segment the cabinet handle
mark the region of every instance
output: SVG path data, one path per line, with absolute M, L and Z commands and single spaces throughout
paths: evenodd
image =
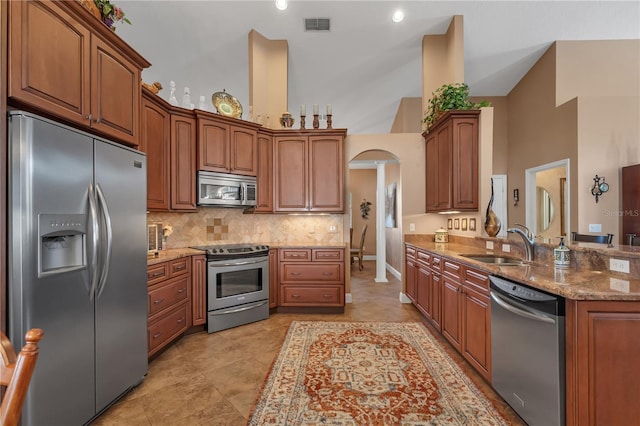
M 162 335 L 161 331 L 160 333 L 158 333 L 152 336 L 154 337 L 151 338 L 156 339 Z
M 164 300 L 164 298 L 162 298 L 155 300 L 153 303 L 156 305 L 157 305 L 163 302 Z
M 99 124 L 100 122 L 101 124 L 101 118 L 98 118 L 94 121 Z
M 290 296 L 294 299 L 299 299 L 301 296 L 297 294 L 294 294 Z
M 331 272 L 323 272 L 323 275 L 328 276 L 330 276 L 334 274 Z
M 93 117 L 92 119 L 92 114 L 88 114 L 90 115 L 85 116 L 85 120 L 86 119 L 90 121 L 92 121 Z
M 177 271 L 182 270 L 186 268 L 186 266 L 184 263 L 183 265 L 179 265 L 174 267 L 174 271 L 175 270 Z
M 159 271 L 155 272 L 152 274 L 152 278 L 155 278 L 159 276 L 164 275 L 164 270 Z
M 179 294 L 184 292 L 186 289 L 184 288 L 182 288 L 178 290 L 178 292 Z
M 179 324 L 184 322 L 185 318 L 183 317 L 181 318 L 176 322 Z
M 333 296 L 329 294 L 325 294 L 322 296 L 326 299 L 331 299 L 332 297 Z
M 301 274 L 298 272 L 291 272 L 291 275 L 295 276 L 299 276 Z
M 302 255 L 298 254 L 290 254 L 290 257 L 299 257 Z

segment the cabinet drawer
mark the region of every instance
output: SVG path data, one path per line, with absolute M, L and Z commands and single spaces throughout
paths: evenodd
M 489 277 L 487 274 L 472 268 L 467 267 L 465 268 L 464 277 L 465 285 L 472 285 L 474 286 L 483 293 L 488 295 L 489 289 Z
M 292 286 L 287 285 L 281 286 L 280 293 L 280 306 L 344 306 L 344 286 L 335 285 L 316 287 Z
M 343 261 L 344 257 L 344 249 L 312 249 L 312 257 L 313 261 Z
M 176 337 L 187 329 L 188 325 L 187 316 L 188 312 L 188 308 L 185 303 L 174 311 L 169 313 L 158 321 L 148 327 L 149 354 L 151 354 L 164 343 Z
M 311 261 L 311 249 L 279 249 L 279 261 Z
M 406 246 L 405 247 L 405 257 L 409 258 L 416 259 L 416 249 L 412 247 Z
M 431 268 L 434 272 L 438 272 L 438 273 L 442 272 L 442 260 L 440 256 L 432 255 L 431 262 Z
M 419 250 L 416 253 L 416 257 L 417 261 L 425 265 L 426 266 L 430 266 L 431 264 L 431 257 L 432 257 L 430 253 Z
M 319 263 L 315 264 L 309 263 L 305 264 L 287 263 L 281 263 L 280 270 L 280 282 L 285 284 L 288 283 L 330 283 L 343 284 L 342 264 Z
M 169 269 L 167 261 L 162 263 L 156 264 L 148 266 L 147 279 L 147 284 L 152 285 L 156 283 L 164 280 L 169 277 Z
M 168 281 L 163 285 L 155 287 L 148 292 L 148 303 L 149 307 L 148 314 L 150 317 L 159 312 L 188 298 L 188 288 L 190 284 L 189 276 L 183 276 Z
M 189 256 L 173 260 L 169 262 L 169 277 L 171 278 L 190 272 L 191 268 L 191 257 Z
M 446 260 L 443 263 L 442 269 L 443 273 L 454 279 L 458 282 L 460 282 L 462 270 L 461 266 L 459 264 Z

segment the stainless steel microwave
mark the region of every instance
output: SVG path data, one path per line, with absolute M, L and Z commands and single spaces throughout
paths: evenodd
M 198 205 L 205 206 L 234 207 L 248 207 L 255 206 L 257 202 L 257 193 L 256 178 L 252 176 L 244 176 L 231 174 L 202 171 L 198 171 Z

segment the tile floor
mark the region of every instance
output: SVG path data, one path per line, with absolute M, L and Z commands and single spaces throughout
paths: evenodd
M 362 272 L 352 267 L 352 288 L 353 304 L 347 304 L 344 315 L 274 314 L 266 320 L 211 334 L 202 332 L 185 336 L 150 362 L 148 375 L 142 384 L 133 390 L 93 422 L 93 426 L 124 425 L 245 425 L 272 363 L 278 352 L 292 320 L 359 321 L 422 321 L 422 316 L 412 305 L 399 303 L 400 282 L 388 274 L 390 282 L 383 284 L 374 282 L 375 262 L 365 262 L 365 268 Z M 436 335 L 454 359 L 504 414 L 512 425 L 525 425 L 522 421 L 441 337 Z

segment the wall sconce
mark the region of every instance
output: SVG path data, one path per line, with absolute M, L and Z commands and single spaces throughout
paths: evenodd
M 605 181 L 605 177 L 600 177 L 596 174 L 593 180 L 594 180 L 594 184 L 591 190 L 592 195 L 595 197 L 595 200 L 597 204 L 601 195 L 609 190 L 609 186 Z
M 519 201 L 519 189 L 517 188 L 513 190 L 513 196 L 514 206 L 517 206 Z

